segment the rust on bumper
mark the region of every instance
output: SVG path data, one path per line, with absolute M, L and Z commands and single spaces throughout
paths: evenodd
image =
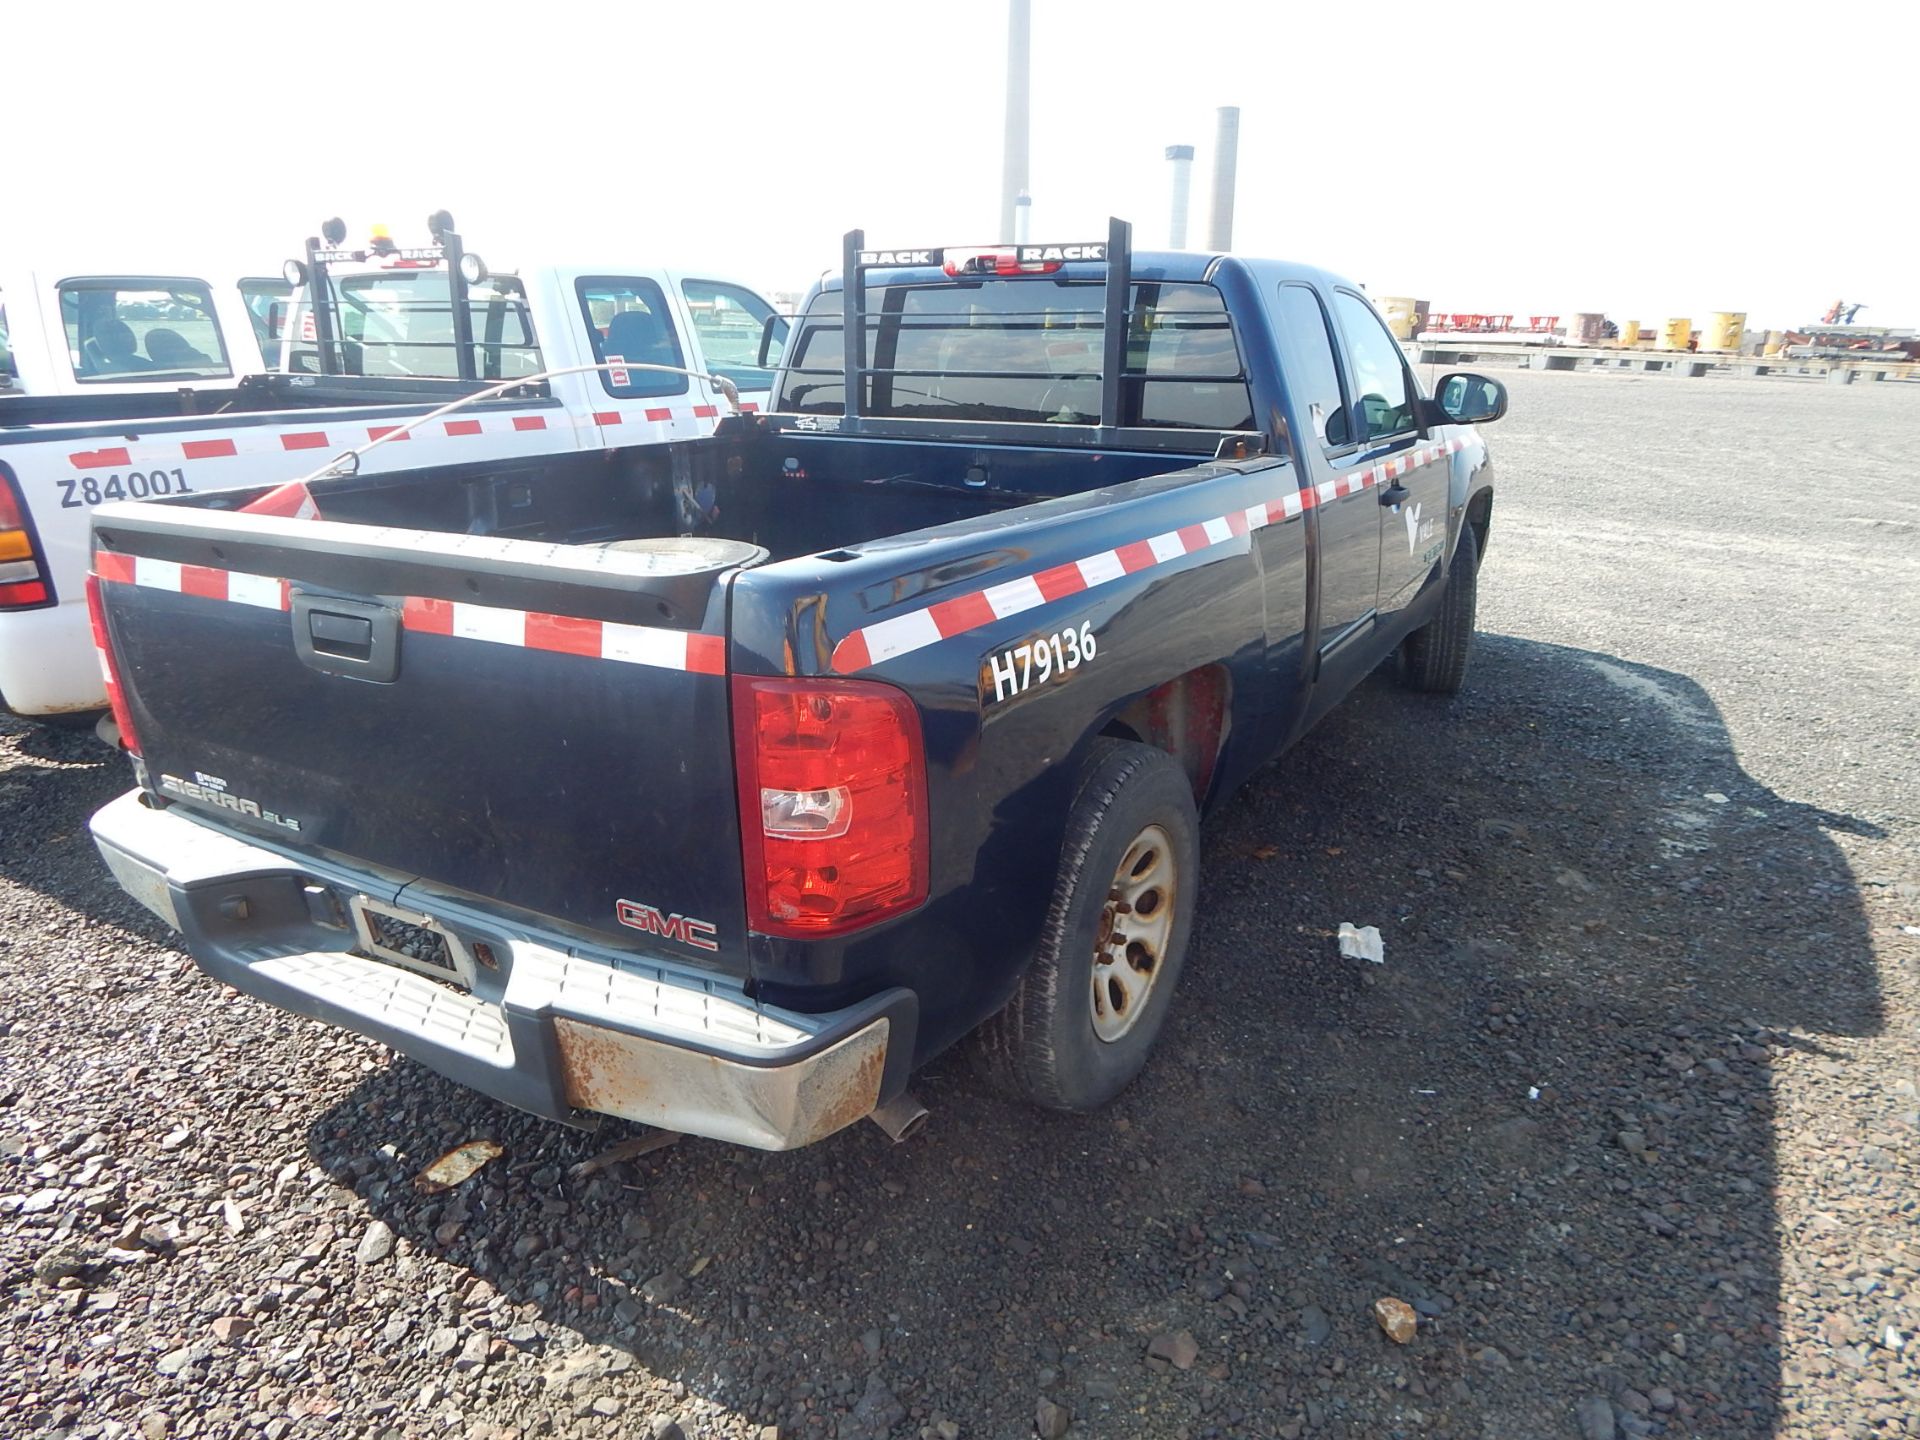
M 830 1135 L 871 1113 L 879 1103 L 891 1026 L 883 1016 L 824 1050 L 787 1062 L 756 1065 L 559 1016 L 553 1021 L 567 1101 L 581 1109 L 767 1150 L 795 1149 Z

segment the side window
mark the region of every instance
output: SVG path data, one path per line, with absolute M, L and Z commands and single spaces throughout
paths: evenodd
M 1283 342 L 1288 351 L 1290 388 L 1307 413 L 1316 438 L 1327 449 L 1343 449 L 1352 443 L 1349 413 L 1324 312 L 1312 288 L 1290 283 L 1279 290 L 1279 318 Z
M 269 368 L 277 367 L 291 287 L 283 279 L 258 277 L 241 279 L 238 288 L 263 357 Z
M 576 286 L 596 361 L 622 360 L 631 365 L 687 366 L 663 293 L 657 284 L 645 278 L 591 277 L 578 280 Z M 656 370 L 630 369 L 621 371 L 599 371 L 605 393 L 622 399 L 685 394 L 690 388 L 689 376 Z
M 1336 292 L 1335 302 L 1349 347 L 1357 394 L 1355 404 L 1368 440 L 1394 435 L 1413 429 L 1412 393 L 1403 352 L 1370 304 L 1347 292 Z
M 777 367 L 790 328 L 785 320 L 776 321 L 766 369 L 759 368 L 758 355 L 765 322 L 774 314 L 771 306 L 759 296 L 742 287 L 716 282 L 689 279 L 683 282 L 682 291 L 707 370 L 733 381 L 741 390 L 763 390 L 770 387 L 773 368 Z
M 843 408 L 845 387 L 842 367 L 843 321 L 842 297 L 840 291 L 823 291 L 815 295 L 801 323 L 790 353 L 783 351 L 783 388 L 773 401 L 775 410 L 799 413 L 836 413 Z
M 231 375 L 209 288 L 200 280 L 144 279 L 88 279 L 63 282 L 58 288 L 61 314 L 75 377 L 82 382 L 215 378 Z

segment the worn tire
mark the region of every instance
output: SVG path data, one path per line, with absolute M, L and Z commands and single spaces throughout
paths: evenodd
M 1096 741 L 1070 813 L 1053 894 L 1035 957 L 1008 1005 L 984 1029 L 985 1048 L 999 1080 L 1019 1096 L 1047 1109 L 1075 1112 L 1093 1111 L 1116 1096 L 1141 1070 L 1165 1020 L 1191 931 L 1198 877 L 1198 816 L 1188 777 L 1168 753 L 1148 745 L 1104 738 Z M 1096 1032 L 1095 969 L 1101 948 L 1108 901 L 1122 878 L 1116 872 L 1152 826 L 1165 835 L 1172 862 L 1172 917 L 1137 1012 L 1122 1035 L 1105 1041 Z
M 1406 636 L 1399 647 L 1399 671 L 1402 682 L 1415 691 L 1449 694 L 1459 691 L 1466 675 L 1474 631 L 1477 594 L 1478 551 L 1476 534 L 1471 524 L 1463 525 L 1437 614 L 1425 625 Z

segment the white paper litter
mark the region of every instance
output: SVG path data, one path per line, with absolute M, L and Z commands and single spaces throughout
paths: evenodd
M 1377 964 L 1384 963 L 1383 941 L 1379 929 L 1372 925 L 1357 928 L 1349 922 L 1341 922 L 1337 936 L 1341 956 L 1364 959 Z

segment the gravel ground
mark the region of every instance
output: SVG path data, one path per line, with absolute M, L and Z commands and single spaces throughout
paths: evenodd
M 1156 1064 L 1107 1114 L 1066 1120 L 1009 1108 L 960 1054 L 921 1078 L 932 1124 L 900 1148 L 866 1125 L 798 1154 L 771 1157 L 693 1140 L 586 1174 L 573 1169 L 635 1131 L 577 1134 L 520 1117 L 367 1044 L 237 997 L 201 976 L 99 868 L 83 820 L 127 781 L 89 738 L 0 722 L 0 1425 L 7 1435 L 905 1437 L 1539 1437 L 1920 1435 L 1920 1094 L 1920 749 L 1911 612 L 1920 592 L 1910 387 L 1513 372 L 1514 414 L 1492 432 L 1500 480 L 1474 668 L 1463 696 L 1436 704 L 1377 678 L 1212 822 L 1206 897 L 1182 994 Z M 454 1192 L 422 1195 L 413 1177 L 448 1146 L 479 1137 L 505 1152 Z M 1344 920 L 1384 931 L 1385 965 L 1337 959 L 1332 932 Z M 1382 1297 L 1412 1306 L 1418 1333 L 1396 1345 L 1372 1315 Z

